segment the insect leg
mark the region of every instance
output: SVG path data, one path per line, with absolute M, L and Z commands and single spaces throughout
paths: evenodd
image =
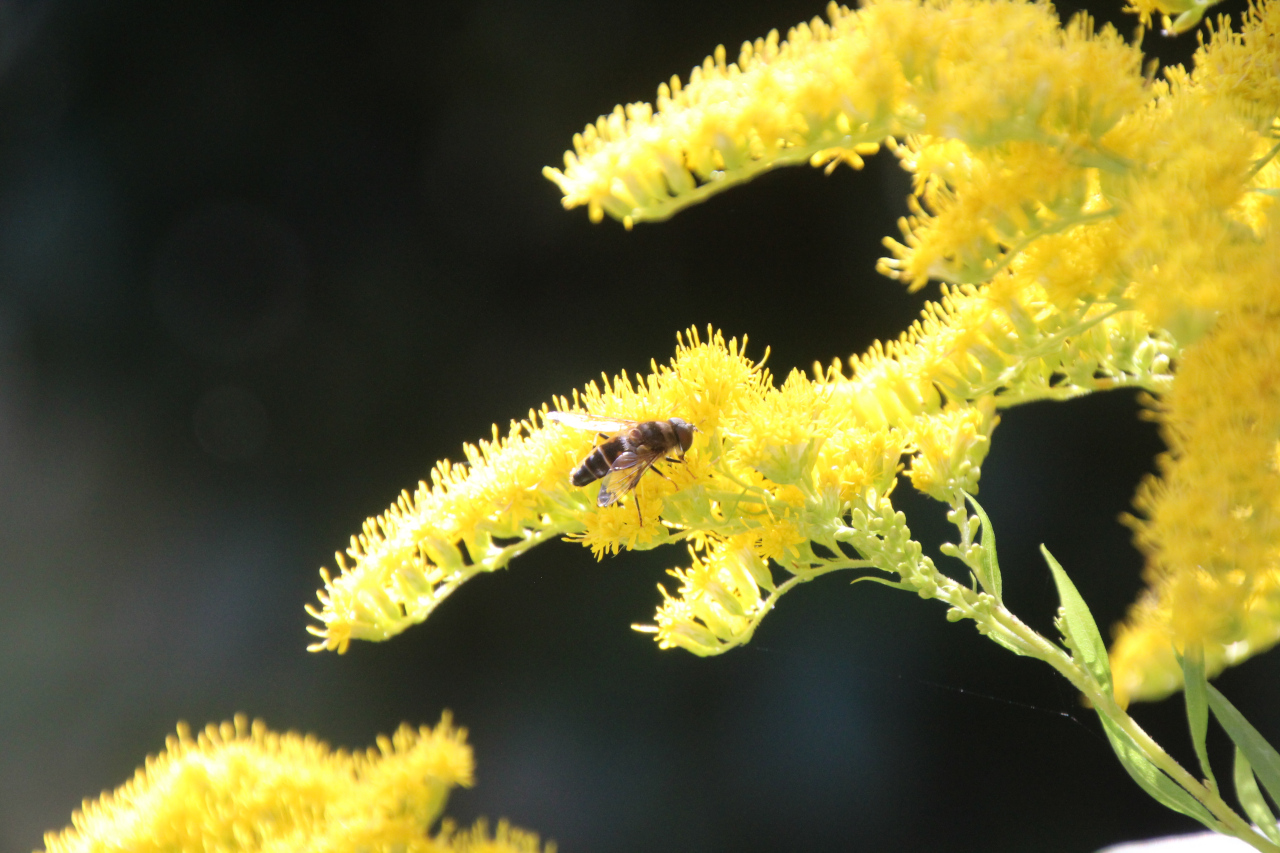
M 686 456 L 682 453 L 679 457 L 666 457 L 664 461 L 673 462 L 679 462 L 685 465 L 686 469 L 688 469 L 688 465 Z

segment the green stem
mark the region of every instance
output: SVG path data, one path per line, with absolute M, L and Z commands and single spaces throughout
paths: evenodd
M 1257 160 L 1245 175 L 1246 179 L 1252 179 L 1273 159 L 1280 153 L 1280 143 L 1277 143 L 1262 157 Z
M 904 525 L 886 500 L 870 500 L 866 510 L 857 510 L 858 527 L 848 526 L 836 539 L 849 542 L 880 569 L 900 575 L 901 587 L 946 602 L 952 609 L 948 619 L 969 618 L 981 632 L 1012 651 L 1048 663 L 1082 693 L 1103 719 L 1128 738 L 1137 750 L 1156 768 L 1204 807 L 1210 820 L 1206 824 L 1216 831 L 1236 838 L 1265 853 L 1280 853 L 1280 847 L 1262 836 L 1221 798 L 1214 785 L 1207 785 L 1185 770 L 1128 715 L 1115 700 L 1109 685 L 1101 684 L 1091 671 L 1074 659 L 1071 653 L 1032 630 L 989 593 L 975 590 L 938 571 L 929 558 L 920 555 L 918 545 L 909 539 Z M 960 531 L 963 545 L 952 547 L 968 565 L 973 538 L 960 496 L 955 495 L 949 519 Z M 908 556 L 906 542 L 914 546 Z
M 1000 604 L 992 602 L 989 606 L 975 607 L 968 601 L 960 608 L 993 633 L 997 631 L 1031 656 L 1046 662 L 1061 674 L 1086 697 L 1097 712 L 1105 716 L 1130 737 L 1152 763 L 1207 808 L 1220 823 L 1218 831 L 1237 838 L 1266 853 L 1280 853 L 1280 848 L 1260 835 L 1220 797 L 1216 790 L 1204 784 L 1187 771 L 1141 728 L 1085 668 L 1077 664 L 1068 653 L 1036 632 Z M 975 595 L 972 590 L 953 583 L 964 600 Z

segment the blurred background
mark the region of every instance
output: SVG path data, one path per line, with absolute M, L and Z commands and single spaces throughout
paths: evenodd
M 924 301 L 873 273 L 883 235 L 895 235 L 908 180 L 886 153 L 861 171 L 784 170 L 656 226 L 589 225 L 584 210 L 565 212 L 540 167 L 559 164 L 573 133 L 618 102 L 651 99 L 658 83 L 688 70 L 720 42 L 733 46 L 823 12 L 819 2 L 684 0 L 171 4 L 30 0 L 0 6 L 0 849 L 31 851 L 86 798 L 123 783 L 181 719 L 198 726 L 242 712 L 352 748 L 403 722 L 433 723 L 450 708 L 475 744 L 479 784 L 450 801 L 457 820 L 507 817 L 572 851 L 745 851 L 804 850 L 1089 851 L 1114 841 L 1198 828 L 1151 803 L 1122 772 L 1093 721 L 1055 674 L 944 620 L 942 605 L 834 576 L 791 593 L 746 648 L 709 661 L 658 648 L 628 625 L 651 620 L 664 570 L 687 561 L 678 548 L 595 561 L 583 547 L 557 541 L 463 587 L 427 622 L 384 644 L 356 643 L 346 656 L 307 653 L 305 605 L 351 534 L 462 444 L 595 377 L 671 358 L 677 330 L 710 324 L 765 351 L 776 375 L 850 354 L 906 328 Z M 984 472 L 981 496 L 998 529 L 1008 599 L 1035 627 L 1048 631 L 1056 600 L 1036 547 L 1044 541 L 1073 575 L 1104 626 L 1116 622 L 1139 589 L 1140 559 L 1116 519 L 1162 444 L 1130 393 L 1007 412 Z M 1264 656 L 1218 682 L 1266 734 L 1280 735 L 1277 661 Z M 1181 704 L 1175 699 L 1138 712 L 1160 741 L 1187 757 Z M 947 536 L 941 510 L 902 488 L 899 500 L 930 550 Z M 1195 38 L 1147 40 L 1164 60 L 1188 60 Z M 1094 11 L 1129 33 L 1134 23 L 1111 4 Z

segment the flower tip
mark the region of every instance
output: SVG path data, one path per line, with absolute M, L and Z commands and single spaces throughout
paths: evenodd
M 351 635 L 349 627 L 344 630 L 337 627 L 333 623 L 320 626 L 308 625 L 305 629 L 314 636 L 321 637 L 320 641 L 307 645 L 307 652 L 335 651 L 340 655 L 345 654 L 350 645 Z

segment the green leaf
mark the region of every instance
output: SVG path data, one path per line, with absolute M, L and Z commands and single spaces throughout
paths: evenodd
M 1205 779 L 1211 783 L 1213 787 L 1217 787 L 1207 755 L 1206 740 L 1208 724 L 1208 708 L 1207 689 L 1202 646 L 1187 649 L 1185 654 L 1177 656 L 1184 675 L 1184 696 L 1192 742 Z
M 1252 769 L 1243 752 L 1237 747 L 1235 754 L 1234 773 L 1234 784 L 1237 796 L 1245 812 L 1261 832 L 1272 842 L 1280 844 L 1280 829 L 1258 786 Z
M 982 573 L 978 579 L 984 590 L 992 595 L 998 602 L 1002 602 L 1002 578 L 998 563 L 994 528 L 988 516 L 978 502 L 966 492 L 961 491 L 965 498 L 973 507 L 980 520 L 982 533 L 981 542 L 981 561 Z
M 1112 681 L 1106 649 L 1092 614 L 1061 566 L 1042 544 L 1041 550 L 1051 570 L 1058 592 L 1064 616 L 1063 620 L 1065 633 L 1079 658 L 1078 662 L 1088 670 L 1102 689 L 1109 695 L 1113 693 Z
M 1213 685 L 1206 685 L 1209 705 L 1215 717 L 1239 750 L 1243 752 L 1258 779 L 1274 800 L 1280 803 L 1280 755 L 1225 697 Z
M 904 582 L 896 582 L 877 576 L 867 575 L 855 578 L 851 583 L 866 582 L 872 582 L 898 589 L 908 591 L 916 591 L 916 587 Z
M 1030 653 L 1003 636 L 997 631 L 993 631 L 984 635 L 1006 649 L 1021 656 L 1028 656 Z
M 1114 721 L 1099 712 L 1099 718 L 1115 752 L 1125 769 L 1138 785 L 1157 801 L 1168 808 L 1199 821 L 1207 827 L 1216 831 L 1221 831 L 1221 826 L 1208 810 L 1188 792 L 1178 785 L 1149 760 L 1137 745 Z

